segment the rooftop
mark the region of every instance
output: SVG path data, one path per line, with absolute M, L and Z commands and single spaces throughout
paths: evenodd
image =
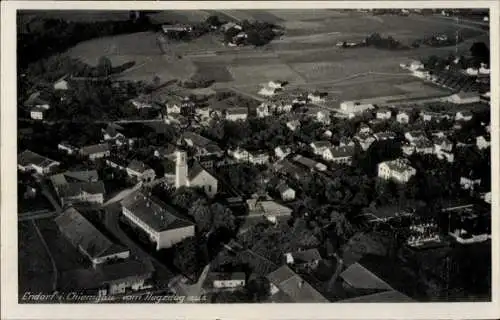
M 75 208 L 68 208 L 59 216 L 55 218 L 55 221 L 61 231 L 70 241 L 74 246 L 80 248 L 91 259 L 107 256 L 116 253 L 127 251 L 125 247 L 115 244 L 104 235 L 82 215 Z
M 354 288 L 361 289 L 371 289 L 388 290 L 392 290 L 391 286 L 360 264 L 357 262 L 350 266 L 340 274 L 340 277 L 350 286 Z
M 414 169 L 410 164 L 408 160 L 406 159 L 400 158 L 402 159 L 398 159 L 390 161 L 381 162 L 380 164 L 384 164 L 388 166 L 391 170 L 398 171 L 400 172 L 412 169 Z
M 96 181 L 99 179 L 98 174 L 96 170 L 86 170 L 82 171 L 68 171 L 64 173 L 65 177 L 75 180 L 83 182 Z
M 329 149 L 332 154 L 334 158 L 340 158 L 353 156 L 355 151 L 355 147 L 353 146 L 345 146 L 339 147 L 341 146 L 335 146 L 337 147 L 333 147 L 329 148 Z
M 321 256 L 319 252 L 316 248 L 312 248 L 314 249 L 310 249 L 296 252 L 292 253 L 291 254 L 293 258 L 296 263 L 305 263 L 316 260 L 321 260 Z
M 190 140 L 195 145 L 204 147 L 210 144 L 215 144 L 213 141 L 198 134 L 190 131 L 185 131 L 187 132 L 183 132 L 182 137 L 185 140 Z
M 80 151 L 83 154 L 87 155 L 105 152 L 108 151 L 109 151 L 110 148 L 108 144 L 104 143 L 105 144 L 98 144 L 86 146 L 81 148 Z
M 141 161 L 136 160 L 132 160 L 128 165 L 127 168 L 136 172 L 143 173 L 147 170 L 148 170 L 152 169 Z
M 70 197 L 77 196 L 83 193 L 94 194 L 105 194 L 105 187 L 103 181 L 98 181 L 96 182 L 82 182 L 68 183 L 59 187 L 59 192 L 62 197 Z
M 165 204 L 159 200 L 145 195 L 141 191 L 136 191 L 130 195 L 121 202 L 122 206 L 131 212 L 137 217 L 157 232 L 185 227 L 193 225 L 191 221 L 183 217 L 171 207 Z
M 19 164 L 23 166 L 31 165 L 29 164 L 35 165 L 39 167 L 47 167 L 56 163 L 58 163 L 56 161 L 52 160 L 29 150 L 24 151 L 18 155 L 18 164 Z
M 315 141 L 310 144 L 317 148 L 328 148 L 332 146 L 332 145 L 329 141 L 321 140 L 319 141 Z
M 305 303 L 310 302 L 329 302 L 326 298 L 287 266 L 283 266 L 266 276 L 268 277 L 269 281 L 290 298 L 291 301 L 296 302 L 301 302 Z
M 248 108 L 244 107 L 239 107 L 235 108 L 228 108 L 226 111 L 227 115 L 241 115 L 248 114 Z

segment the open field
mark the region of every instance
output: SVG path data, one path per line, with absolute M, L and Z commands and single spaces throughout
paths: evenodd
M 411 90 L 433 94 L 440 90 L 426 86 L 421 88 L 416 79 L 405 75 L 399 64 L 410 59 L 420 59 L 433 54 L 446 55 L 457 50 L 459 54 L 467 54 L 473 41 L 488 41 L 488 34 L 477 25 L 461 24 L 440 17 L 411 15 L 407 17 L 393 15 L 375 16 L 354 11 L 330 10 L 224 10 L 220 11 L 206 10 L 183 11 L 168 10 L 151 15 L 181 22 L 192 22 L 204 20 L 209 15 L 216 14 L 226 20 L 262 20 L 283 25 L 287 29 L 284 36 L 261 48 L 242 47 L 234 48 L 222 46 L 219 35 L 207 35 L 189 42 L 176 42 L 163 39 L 157 33 L 147 32 L 97 39 L 82 43 L 69 50 L 69 54 L 95 66 L 102 55 L 109 56 L 114 65 L 135 61 L 136 65 L 119 76 L 123 79 L 150 81 L 157 75 L 164 81 L 175 79 L 188 79 L 197 72 L 213 76 L 216 81 L 214 88 L 236 88 L 251 95 L 255 95 L 259 85 L 268 81 L 277 79 L 289 81 L 292 86 L 329 91 L 338 99 L 343 100 L 374 96 L 403 94 Z M 438 48 L 424 46 L 416 49 L 392 51 L 373 48 L 359 48 L 345 49 L 334 46 L 338 41 L 363 39 L 374 31 L 386 36 L 390 35 L 404 43 L 437 33 L 454 34 L 457 30 L 468 39 L 458 45 Z M 369 77 L 378 77 L 375 84 Z
M 18 222 L 18 244 L 19 248 L 18 261 L 19 291 L 21 297 L 26 291 L 37 292 L 50 292 L 52 289 L 52 267 L 50 259 L 38 236 L 34 227 L 33 226 L 31 221 Z

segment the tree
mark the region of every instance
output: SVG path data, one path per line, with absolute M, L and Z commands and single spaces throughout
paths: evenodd
M 174 265 L 185 275 L 194 279 L 200 266 L 200 262 L 198 258 L 198 249 L 199 247 L 194 237 L 191 237 L 177 244 L 173 247 L 175 254 L 173 261 Z
M 269 296 L 270 292 L 270 283 L 269 281 L 266 277 L 260 276 L 253 279 L 248 282 L 247 288 L 249 295 L 254 302 L 259 302 L 266 301 Z
M 111 75 L 113 70 L 112 63 L 110 59 L 104 56 L 102 56 L 101 58 L 100 56 L 96 69 L 97 67 L 97 73 L 99 77 L 107 77 Z
M 208 25 L 219 28 L 223 23 L 220 19 L 219 16 L 215 15 L 212 15 L 208 17 L 207 18 L 205 21 Z
M 489 63 L 490 58 L 490 54 L 488 46 L 483 42 L 474 42 L 470 48 L 470 51 L 472 56 L 476 62 L 483 63 Z
M 331 224 L 332 224 L 335 230 L 337 236 L 345 240 L 346 239 L 350 237 L 353 233 L 354 232 L 354 228 L 353 227 L 344 214 L 339 213 L 339 212 L 335 210 L 331 212 L 330 217 Z
M 188 212 L 190 216 L 194 218 L 199 231 L 203 233 L 210 231 L 212 228 L 212 214 L 209 207 L 206 203 L 205 199 L 198 199 L 193 203 L 192 203 L 191 207 Z

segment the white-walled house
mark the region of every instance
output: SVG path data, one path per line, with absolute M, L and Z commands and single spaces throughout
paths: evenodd
M 345 146 L 341 147 L 339 146 L 337 147 L 331 147 L 326 149 L 323 153 L 323 159 L 327 161 L 336 163 L 341 164 L 351 164 L 353 155 L 355 151 L 355 147 L 351 146 Z
M 248 118 L 248 109 L 244 107 L 240 107 L 236 108 L 231 108 L 226 110 L 226 119 L 230 121 L 236 121 L 240 120 L 244 121 L 245 120 Z
M 300 129 L 301 124 L 299 120 L 293 120 L 286 123 L 287 128 L 291 130 L 292 131 L 296 131 L 299 127 Z
M 38 107 L 35 107 L 30 110 L 30 115 L 31 119 L 38 120 L 42 120 L 44 119 L 44 115 L 46 111 L 46 109 Z
M 288 156 L 291 152 L 292 151 L 291 147 L 287 146 L 279 146 L 274 149 L 275 153 L 275 156 L 279 159 L 283 159 Z
M 129 177 L 133 177 L 137 179 L 139 181 L 145 182 L 149 182 L 153 181 L 155 177 L 155 173 L 153 169 L 148 166 L 141 161 L 136 160 L 132 160 L 129 164 L 126 169 L 126 171 Z
M 491 142 L 489 138 L 489 137 L 482 136 L 478 136 L 477 138 L 476 136 L 476 145 L 478 149 L 482 150 L 490 147 Z
M 26 150 L 19 154 L 18 155 L 17 159 L 18 163 L 18 168 L 22 171 L 28 171 L 33 170 L 40 175 L 45 175 L 50 173 L 56 169 L 60 164 L 59 162 L 52 160 L 29 150 Z
M 390 119 L 392 114 L 391 110 L 387 109 L 378 109 L 376 113 L 376 117 L 377 119 L 386 120 Z
M 409 123 L 410 117 L 409 113 L 402 111 L 403 112 L 399 112 L 396 117 L 396 121 L 402 124 L 407 124 Z
M 458 121 L 468 121 L 472 120 L 473 116 L 472 112 L 468 111 L 459 111 L 456 113 L 455 120 Z
M 110 156 L 110 149 L 109 144 L 105 143 L 101 144 L 99 144 L 87 146 L 80 148 L 80 151 L 79 151 L 82 156 L 87 157 L 91 160 L 93 160 Z
M 310 147 L 313 149 L 313 153 L 317 155 L 323 155 L 324 151 L 327 149 L 332 147 L 332 144 L 328 141 L 314 141 L 310 143 Z
M 459 104 L 468 104 L 473 103 L 480 102 L 480 96 L 478 93 L 472 92 L 459 92 L 448 97 L 448 101 L 452 103 Z
M 172 208 L 168 206 L 156 199 L 145 195 L 141 191 L 137 191 L 127 197 L 121 202 L 123 215 L 130 223 L 143 230 L 149 237 L 150 241 L 156 245 L 156 251 L 165 248 L 169 248 L 187 238 L 193 237 L 195 233 L 195 226 L 193 222 L 183 217 Z
M 278 185 L 277 189 L 280 194 L 282 200 L 285 201 L 291 201 L 295 199 L 295 190 L 290 187 L 285 183 L 282 183 Z
M 396 159 L 396 160 L 381 162 L 378 166 L 378 177 L 385 180 L 393 180 L 400 183 L 405 183 L 409 181 L 412 176 L 416 175 L 416 169 L 412 167 L 406 159 Z

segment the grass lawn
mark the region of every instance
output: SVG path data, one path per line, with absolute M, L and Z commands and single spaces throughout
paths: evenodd
M 197 69 L 196 74 L 200 75 L 203 78 L 212 79 L 218 82 L 228 82 L 233 80 L 232 76 L 224 65 L 220 65 L 207 62 L 195 62 Z
M 53 272 L 50 259 L 37 234 L 35 229 L 30 221 L 18 222 L 18 271 L 19 291 L 20 299 L 25 292 L 46 292 L 48 293 L 52 291 L 52 276 Z

